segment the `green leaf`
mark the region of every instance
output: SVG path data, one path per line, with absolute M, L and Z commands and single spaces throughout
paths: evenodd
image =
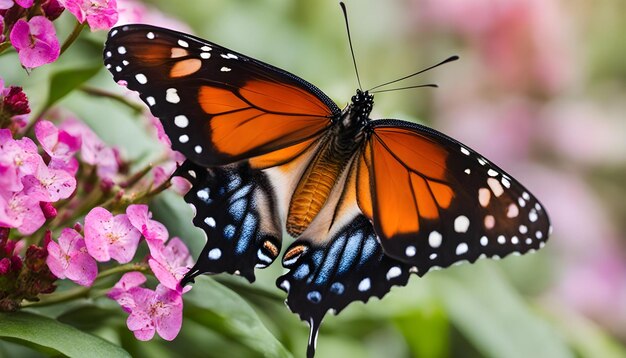
M 393 320 L 396 326 L 405 338 L 413 356 L 418 357 L 447 357 L 450 355 L 449 348 L 450 344 L 449 333 L 449 326 L 446 314 L 440 304 L 434 302 L 424 307 L 426 308 L 422 310 L 412 310 L 403 315 L 396 316 Z
M 128 353 L 121 348 L 99 337 L 85 333 L 75 328 L 46 317 L 22 311 L 14 313 L 0 313 L 0 337 L 21 341 L 25 345 L 30 346 L 41 351 L 48 352 L 52 349 L 64 355 L 72 357 L 131 357 Z
M 531 309 L 497 271 L 491 268 L 486 261 L 472 266 L 464 266 L 462 270 L 454 270 L 438 277 L 440 280 L 433 280 L 438 293 L 452 324 L 486 357 L 518 357 L 551 358 L 572 357 L 573 354 L 556 330 L 542 317 Z
M 185 317 L 210 327 L 219 333 L 242 344 L 267 357 L 291 357 L 291 355 L 264 325 L 254 310 L 240 297 L 234 292 L 214 280 L 207 277 L 199 277 L 191 291 L 185 295 Z
M 44 106 L 44 110 L 49 108 L 64 97 L 90 79 L 98 73 L 102 66 L 98 65 L 99 66 L 76 69 L 68 69 L 59 71 L 51 75 L 48 98 Z

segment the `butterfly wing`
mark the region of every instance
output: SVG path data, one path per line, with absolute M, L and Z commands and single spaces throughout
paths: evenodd
M 380 120 L 371 122 L 372 133 L 360 155 L 357 185 L 359 207 L 372 222 L 387 255 L 416 266 L 420 275 L 435 267 L 446 267 L 463 260 L 473 262 L 481 256 L 500 258 L 512 253 L 520 254 L 542 247 L 549 234 L 550 222 L 546 212 L 537 199 L 518 182 L 479 154 L 453 139 L 424 126 L 397 120 Z
M 194 225 L 204 230 L 207 236 L 207 242 L 195 265 L 183 279 L 182 285 L 190 281 L 196 276 L 203 273 L 215 274 L 225 272 L 232 274 L 238 274 L 254 282 L 254 268 L 263 268 L 270 265 L 280 252 L 282 232 L 278 218 L 273 190 L 266 177 L 261 171 L 252 169 L 246 162 L 225 167 L 205 168 L 187 160 L 177 170 L 173 176 L 182 176 L 191 182 L 192 186 L 184 198 L 196 211 L 193 221 Z
M 104 49 L 104 62 L 116 81 L 139 93 L 140 97 L 149 107 L 152 113 L 161 120 L 174 148 L 196 163 L 206 166 L 223 165 L 254 157 L 260 157 L 263 164 L 269 166 L 296 154 L 329 126 L 331 118 L 340 112 L 336 104 L 314 86 L 290 73 L 212 43 L 190 35 L 147 25 L 126 25 L 111 30 Z M 282 150 L 282 155 L 274 155 Z
M 291 245 L 282 263 L 289 271 L 277 279 L 277 286 L 289 293 L 286 302 L 291 311 L 299 315 L 301 319 L 309 323 L 311 331 L 307 356 L 313 357 L 317 335 L 322 319 L 329 310 L 338 313 L 350 303 L 357 300 L 365 302 L 372 296 L 382 298 L 393 285 L 406 285 L 410 274 L 410 265 L 391 258 L 385 255 L 370 222 L 362 215 L 357 215 L 331 237 L 308 237 L 306 233 Z

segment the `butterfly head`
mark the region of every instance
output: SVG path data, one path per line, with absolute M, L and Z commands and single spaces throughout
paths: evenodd
M 352 119 L 358 123 L 364 125 L 369 121 L 369 116 L 372 110 L 374 102 L 374 96 L 367 91 L 362 91 L 361 89 L 357 89 L 356 95 L 352 96 L 351 101 L 350 110 Z

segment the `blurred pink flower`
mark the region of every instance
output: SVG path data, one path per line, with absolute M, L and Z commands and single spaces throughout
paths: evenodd
M 131 261 L 137 249 L 138 244 L 142 234 L 132 226 L 126 214 L 121 214 L 114 216 L 104 208 L 96 207 L 89 212 L 85 218 L 84 232 L 86 244 L 88 251 L 97 261 L 106 262 L 112 258 L 121 263 L 127 263 Z
M 59 129 L 65 131 L 75 137 L 81 138 L 81 147 L 80 152 L 81 158 L 85 163 L 97 166 L 97 172 L 100 178 L 112 180 L 114 176 L 118 173 L 119 167 L 115 151 L 104 143 L 85 123 L 73 118 L 71 118 L 64 121 L 59 125 Z
M 192 184 L 186 179 L 182 177 L 176 176 L 171 178 L 172 190 L 173 190 L 180 195 L 183 196 L 191 189 Z
M 35 16 L 27 22 L 23 19 L 19 19 L 14 25 L 11 31 L 10 36 L 11 43 L 18 52 L 20 61 L 23 66 L 27 68 L 34 68 L 56 61 L 60 53 L 60 46 L 57 38 L 55 29 L 51 21 L 42 16 Z
M 1 14 L 0 17 L 0 42 L 4 42 L 5 41 L 4 30 L 4 18 Z M 3 10 L 2 5 L 4 0 L 0 0 L 0 11 Z M 1 78 L 0 81 L 2 81 Z M 2 87 L 1 84 L 0 87 Z
M 29 235 L 33 233 L 43 225 L 46 219 L 41 209 L 39 200 L 21 192 L 16 193 L 8 192 L 4 190 L 0 190 L 0 227 L 10 227 L 17 228 L 20 233 L 24 235 Z
M 166 246 L 163 242 L 148 242 L 150 250 L 150 258 L 148 262 L 153 272 L 161 284 L 171 289 L 181 292 L 187 292 L 192 286 L 186 286 L 185 290 L 179 285 L 180 281 L 193 265 L 193 259 L 190 255 L 189 251 L 185 244 L 178 238 L 171 238 Z
M 19 191 L 23 189 L 22 178 L 28 175 L 34 175 L 40 165 L 45 165 L 38 151 L 36 144 L 29 138 L 25 137 L 18 140 L 13 140 L 11 132 L 7 129 L 0 129 L 0 172 L 2 175 L 0 178 L 1 189 L 12 191 Z
M 190 32 L 191 30 L 189 26 L 183 22 L 169 16 L 155 9 L 148 6 L 143 2 L 135 0 L 118 0 L 118 6 L 119 18 L 117 25 L 136 23 L 149 24 L 184 32 Z
M 132 309 L 135 305 L 133 297 L 129 290 L 140 286 L 147 281 L 146 277 L 140 272 L 133 271 L 124 274 L 121 278 L 107 294 L 108 297 L 116 301 L 126 312 L 130 313 Z
M 134 303 L 127 321 L 127 326 L 134 334 L 137 339 L 144 341 L 152 339 L 156 331 L 163 339 L 170 341 L 174 339 L 178 334 L 182 326 L 182 312 L 183 302 L 181 294 L 162 285 L 158 285 L 155 291 L 148 289 L 139 287 L 131 289 L 129 292 L 132 296 Z
M 70 12 L 75 16 L 80 23 L 87 21 L 91 30 L 109 30 L 118 20 L 118 14 L 117 5 L 115 0 L 61 0 L 60 3 Z
M 49 155 L 51 159 L 49 164 L 50 168 L 57 169 L 63 169 L 75 175 L 78 166 L 77 160 L 73 156 L 81 148 L 81 138 L 78 136 L 74 136 L 63 130 L 59 130 L 51 121 L 42 120 L 37 123 L 35 127 L 35 135 L 45 152 Z
M 129 205 L 126 211 L 129 222 L 145 237 L 148 242 L 160 242 L 162 243 L 166 241 L 169 235 L 165 226 L 159 222 L 149 219 L 151 218 L 151 214 L 148 209 L 147 205 L 140 204 L 138 205 Z
M 97 276 L 98 268 L 95 259 L 88 254 L 83 237 L 79 233 L 72 229 L 67 228 L 62 231 L 57 243 L 51 240 L 47 246 L 48 254 L 46 262 L 52 273 L 59 278 L 67 278 L 80 285 L 85 286 L 91 286 Z
M 415 0 L 416 8 L 415 12 L 428 27 L 438 26 L 446 30 L 455 32 L 470 45 L 472 50 L 478 50 L 480 62 L 486 65 L 480 73 L 498 88 L 507 88 L 521 90 L 526 92 L 535 91 L 551 93 L 566 88 L 575 75 L 572 59 L 577 56 L 572 53 L 574 48 L 570 43 L 571 39 L 567 13 L 558 1 L 542 0 L 481 0 L 460 2 L 453 0 Z M 562 61 L 563 57 L 570 60 Z

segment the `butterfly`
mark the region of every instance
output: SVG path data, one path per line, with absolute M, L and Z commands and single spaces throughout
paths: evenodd
M 374 94 L 359 89 L 343 110 L 317 87 L 284 70 L 191 35 L 147 25 L 127 25 L 111 29 L 104 50 L 104 63 L 116 81 L 137 92 L 155 117 L 159 118 L 175 149 L 187 158 L 174 174 L 185 178 L 193 185 L 184 198 L 196 211 L 193 223 L 207 234 L 207 242 L 195 265 L 183 279 L 183 285 L 202 273 L 227 273 L 240 275 L 253 282 L 255 269 L 270 266 L 280 255 L 284 230 L 295 239 L 282 255 L 282 264 L 288 271 L 275 282 L 287 294 L 287 306 L 311 327 L 307 355 L 313 357 L 320 323 L 328 312 L 338 313 L 353 301 L 367 301 L 373 296 L 381 298 L 394 286 L 404 286 L 412 273 L 422 276 L 435 269 L 485 257 L 495 258 L 534 251 L 544 246 L 551 231 L 548 215 L 540 202 L 515 179 L 471 148 L 433 129 L 421 125 L 394 119 L 370 119 Z

